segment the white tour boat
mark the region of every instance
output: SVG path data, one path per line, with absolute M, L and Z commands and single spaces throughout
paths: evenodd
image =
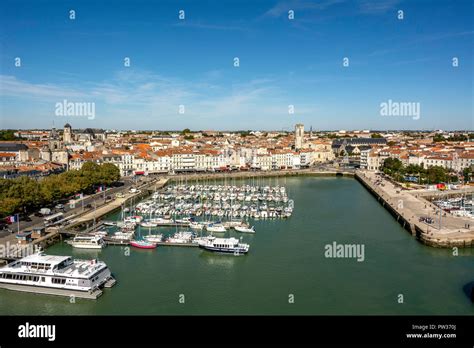
M 231 253 L 235 255 L 246 254 L 249 249 L 249 245 L 244 243 L 240 243 L 238 239 L 234 238 L 218 238 L 211 236 L 203 237 L 198 240 L 199 247 L 211 251 L 225 253 Z
M 101 249 L 105 247 L 106 245 L 101 236 L 96 235 L 98 236 L 82 235 L 84 236 L 77 236 L 72 239 L 73 240 L 68 241 L 68 244 L 75 248 L 86 249 Z
M 83 298 L 94 299 L 98 298 L 103 292 L 99 288 L 112 286 L 116 283 L 108 267 L 104 262 L 95 260 L 74 260 L 69 256 L 65 256 L 47 255 L 40 252 L 25 257 L 0 268 L 0 288 L 12 290 L 44 294 L 67 296 L 74 296 Z

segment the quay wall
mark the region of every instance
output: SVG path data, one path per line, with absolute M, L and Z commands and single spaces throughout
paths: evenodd
M 461 238 L 451 237 L 447 235 L 442 236 L 439 234 L 427 233 L 417 219 L 409 220 L 411 219 L 405 216 L 410 213 L 405 210 L 399 209 L 395 203 L 396 200 L 387 193 L 376 187 L 368 180 L 358 173 L 357 172 L 354 176 L 356 180 L 360 182 L 391 214 L 401 225 L 422 243 L 431 247 L 446 248 L 461 247 L 459 248 L 474 247 L 474 238 L 467 237 L 465 238 Z M 389 199 L 394 199 L 394 201 L 390 203 Z
M 386 208 L 391 214 L 402 226 L 404 228 L 413 235 L 416 236 L 416 231 L 415 224 L 412 223 L 401 214 L 395 206 L 388 201 L 388 196 L 380 192 L 372 185 L 366 180 L 357 173 L 354 176 L 356 180 L 360 182 L 381 204 L 385 208 Z
M 172 175 L 166 176 L 170 182 L 176 182 L 184 179 L 189 180 L 203 180 L 222 179 L 231 178 L 240 179 L 263 178 L 280 177 L 303 176 L 335 177 L 336 176 L 354 177 L 354 173 L 347 171 L 326 171 L 304 170 L 285 170 L 283 171 L 272 171 L 254 172 L 250 171 L 246 172 L 244 171 L 234 172 L 212 173 L 195 173 Z

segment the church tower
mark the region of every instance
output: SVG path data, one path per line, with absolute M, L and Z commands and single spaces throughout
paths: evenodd
M 63 134 L 63 142 L 66 144 L 70 144 L 72 141 L 72 128 L 68 122 L 64 127 Z

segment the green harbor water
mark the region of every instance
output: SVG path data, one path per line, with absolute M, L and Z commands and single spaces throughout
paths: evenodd
M 308 315 L 417 314 L 455 314 L 474 315 L 474 306 L 463 288 L 474 280 L 474 253 L 472 249 L 459 251 L 460 256 L 453 256 L 451 250 L 434 249 L 420 244 L 353 178 L 293 178 L 261 179 L 257 184 L 285 185 L 290 198 L 296 203 L 291 219 L 255 221 L 256 235 L 250 235 L 230 232 L 226 234 L 239 237 L 251 245 L 249 255 L 242 256 L 214 254 L 197 248 L 173 247 L 159 247 L 154 250 L 131 250 L 127 257 L 125 247 L 110 246 L 99 252 L 74 250 L 64 242 L 45 250 L 49 254 L 72 255 L 76 258 L 98 258 L 106 262 L 117 280 L 117 284 L 96 300 L 77 299 L 75 303 L 70 303 L 69 298 L 0 290 L 0 314 L 74 315 L 79 314 L 94 315 L 149 314 L 168 315 L 195 314 L 304 314 Z M 365 261 L 359 262 L 350 258 L 325 258 L 325 244 L 337 243 L 360 244 L 365 245 Z M 403 303 L 398 302 L 399 294 L 403 294 Z M 290 295 L 294 295 L 294 303 L 290 303 Z M 246 181 L 232 181 L 239 184 Z

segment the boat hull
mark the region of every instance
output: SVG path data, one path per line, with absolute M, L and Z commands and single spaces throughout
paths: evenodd
M 47 287 L 16 284 L 0 283 L 0 289 L 5 289 L 9 290 L 25 292 L 38 294 L 60 296 L 65 296 L 67 297 L 74 296 L 78 298 L 91 299 L 96 299 L 102 295 L 103 291 L 98 288 L 92 291 L 83 291 L 64 289 L 53 288 Z
M 247 254 L 248 252 L 248 250 L 240 250 L 237 252 L 236 250 L 232 250 L 227 248 L 222 248 L 207 246 L 200 245 L 199 247 L 202 249 L 218 253 L 223 253 L 227 254 L 240 255 Z
M 255 233 L 255 230 L 249 229 L 245 229 L 235 228 L 234 227 L 235 231 L 242 233 Z
M 143 244 L 134 242 L 130 242 L 130 245 L 136 248 L 145 249 L 154 249 L 158 246 L 157 245 L 153 243 L 147 244 Z
M 72 244 L 73 249 L 74 248 L 81 249 L 101 249 L 105 247 L 105 245 L 76 245 Z

